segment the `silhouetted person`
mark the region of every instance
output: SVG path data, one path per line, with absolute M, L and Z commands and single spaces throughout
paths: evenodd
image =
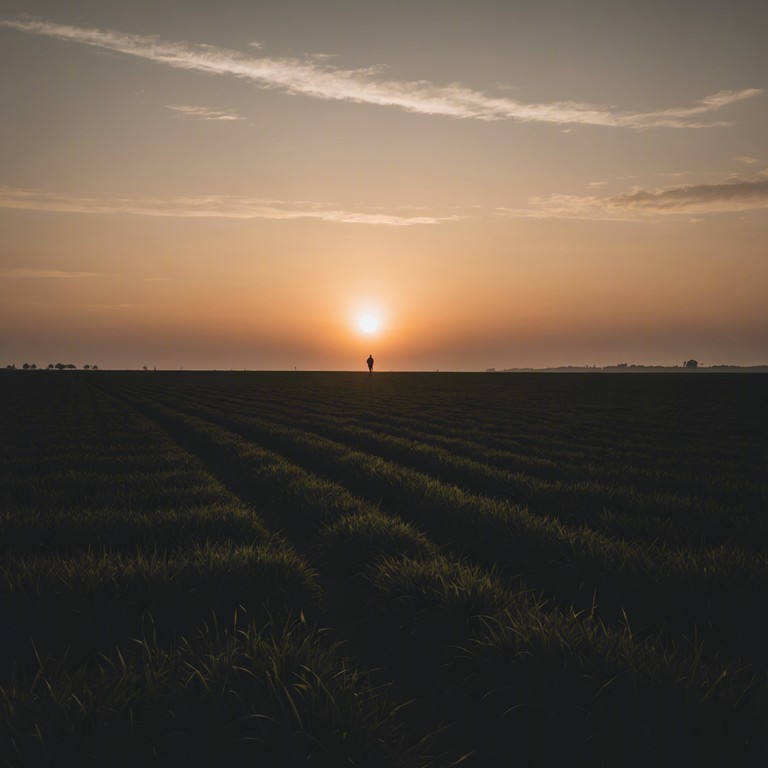
M 374 360 L 371 354 L 369 356 L 366 361 L 368 366 L 369 372 L 370 373 L 372 372 L 374 364 Z

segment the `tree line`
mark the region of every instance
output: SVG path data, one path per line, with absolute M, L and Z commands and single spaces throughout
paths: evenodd
M 78 367 L 72 363 L 66 364 L 59 362 L 55 364 L 49 363 L 45 369 L 48 370 L 74 370 Z M 25 362 L 20 368 L 24 370 L 38 370 L 38 366 L 34 363 L 29 363 Z M 82 369 L 85 370 L 98 370 L 98 365 L 83 364 Z M 17 366 L 14 364 L 9 364 L 5 366 L 7 370 L 16 370 Z M 43 370 L 42 366 L 39 370 Z

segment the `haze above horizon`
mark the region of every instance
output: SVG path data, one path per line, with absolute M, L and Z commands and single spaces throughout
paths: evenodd
M 755 0 L 726 3 L 520 0 L 514 3 L 443 1 L 368 3 L 339 0 L 106 3 L 102 1 L 6 0 L 0 12 L 0 343 L 5 363 L 96 363 L 101 368 L 363 369 L 370 352 L 378 370 L 472 370 L 618 364 L 680 365 L 683 360 L 750 366 L 768 363 L 768 87 L 768 5 Z

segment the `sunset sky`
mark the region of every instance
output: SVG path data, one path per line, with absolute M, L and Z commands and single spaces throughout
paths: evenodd
M 692 356 L 703 365 L 768 363 L 768 6 L 765 0 L 507 0 L 131 0 L 1 0 L 0 19 L 0 364 L 96 363 L 101 368 L 363 369 L 371 352 L 378 370 L 446 370 L 630 363 L 675 365 Z

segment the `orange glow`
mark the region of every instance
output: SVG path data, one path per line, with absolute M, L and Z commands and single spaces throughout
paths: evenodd
M 754 56 L 750 68 L 720 71 L 748 49 L 764 53 L 760 20 L 732 15 L 733 29 L 715 67 L 708 52 L 683 35 L 678 46 L 666 46 L 668 3 L 633 38 L 635 50 L 650 52 L 649 66 L 624 69 L 611 41 L 626 39 L 575 15 L 575 31 L 531 10 L 532 26 L 518 23 L 514 2 L 472 16 L 471 43 L 463 14 L 448 17 L 433 36 L 434 0 L 389 11 L 362 3 L 348 34 L 328 36 L 287 4 L 274 4 L 261 49 L 242 38 L 253 22 L 249 4 L 236 4 L 227 20 L 168 0 L 178 11 L 183 37 L 156 14 L 137 11 L 135 24 L 105 10 L 97 32 L 65 7 L 37 23 L 0 21 L 0 44 L 17 66 L 0 70 L 4 120 L 0 122 L 0 145 L 7 148 L 0 185 L 0 365 L 68 361 L 114 367 L 366 370 L 365 359 L 373 353 L 377 370 L 475 370 L 584 364 L 675 364 L 694 357 L 704 365 L 767 363 L 768 209 L 768 101 L 755 86 L 764 80 L 765 56 Z M 562 27 L 570 30 L 558 44 L 566 70 L 551 67 L 550 50 Z M 659 93 L 658 71 L 681 71 L 691 76 L 667 81 Z M 363 44 L 374 24 L 382 47 L 371 54 Z

